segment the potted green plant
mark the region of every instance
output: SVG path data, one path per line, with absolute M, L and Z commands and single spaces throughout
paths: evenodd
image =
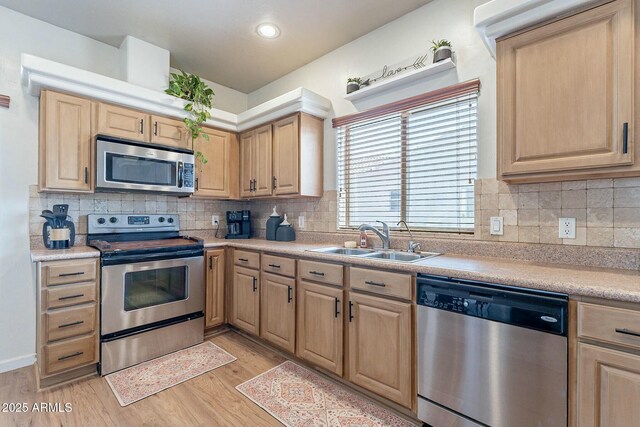
M 451 58 L 452 54 L 452 47 L 451 42 L 445 39 L 439 40 L 433 40 L 431 48 L 430 48 L 434 55 L 433 64 L 444 60 L 448 58 Z
M 191 137 L 194 141 L 201 135 L 201 126 L 207 119 L 211 117 L 209 110 L 212 106 L 213 90 L 198 76 L 180 71 L 180 74 L 171 72 L 170 77 L 169 87 L 164 91 L 168 94 L 187 101 L 183 109 L 189 114 L 183 120 L 187 129 L 189 130 Z M 204 164 L 208 163 L 206 157 L 198 150 L 195 155 L 197 160 Z M 209 139 L 207 133 L 202 133 L 202 137 L 207 140 Z
M 346 93 L 349 94 L 360 89 L 362 81 L 361 78 L 357 77 L 352 77 L 348 78 L 347 83 Z

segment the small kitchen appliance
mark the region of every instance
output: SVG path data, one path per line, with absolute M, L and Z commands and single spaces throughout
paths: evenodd
M 251 235 L 251 231 L 250 210 L 242 210 L 240 211 L 227 211 L 226 214 L 227 227 L 228 231 L 225 237 L 227 239 L 248 239 Z
M 43 210 L 40 216 L 48 220 L 43 224 L 42 233 L 44 246 L 49 249 L 64 249 L 73 246 L 75 238 L 75 227 L 73 222 L 69 220 L 67 204 L 58 204 L 53 206 L 53 210 Z

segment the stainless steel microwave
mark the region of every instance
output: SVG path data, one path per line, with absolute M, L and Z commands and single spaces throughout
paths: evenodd
M 194 155 L 192 151 L 156 146 L 144 143 L 99 135 L 96 140 L 96 191 L 141 192 L 161 193 L 182 196 L 188 196 L 194 192 Z

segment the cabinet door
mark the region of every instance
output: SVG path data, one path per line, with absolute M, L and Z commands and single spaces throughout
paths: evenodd
M 92 101 L 68 95 L 47 91 L 41 93 L 40 108 L 41 108 L 39 170 L 40 177 L 39 182 L 41 190 L 67 190 L 83 192 L 91 192 L 91 153 L 92 131 L 91 127 Z
M 497 45 L 498 99 L 498 170 L 504 179 L 512 175 L 544 172 L 558 172 L 633 164 L 634 21 L 632 0 L 618 0 L 501 41 Z
M 235 267 L 234 271 L 233 290 L 233 303 L 232 324 L 250 333 L 258 335 L 259 331 L 259 271 L 240 267 Z
M 225 250 L 208 250 L 205 254 L 206 299 L 205 316 L 205 328 L 208 328 L 220 325 L 224 323 L 224 297 L 225 275 Z
M 253 196 L 270 196 L 272 193 L 272 136 L 271 124 L 255 129 L 255 154 L 252 159 L 254 170 L 254 176 L 255 182 Z
M 253 172 L 253 152 L 255 149 L 255 144 L 254 131 L 246 132 L 240 135 L 240 197 L 253 197 L 253 180 L 254 179 Z
M 183 149 L 192 150 L 193 148 L 193 142 L 189 132 L 185 126 L 184 122 L 180 120 L 166 118 L 152 115 L 151 117 L 152 129 L 150 142 L 157 144 Z
M 145 113 L 127 108 L 112 105 L 103 103 L 99 103 L 98 108 L 98 118 L 97 133 L 134 140 L 150 142 L 150 116 Z
M 608 427 L 640 425 L 640 356 L 586 344 L 579 342 L 577 351 L 578 365 L 577 392 L 577 424 L 581 427 Z
M 299 167 L 300 163 L 299 154 L 299 114 L 280 120 L 274 123 L 273 128 L 273 189 L 275 195 L 297 194 L 299 191 Z
M 341 376 L 343 371 L 343 316 L 342 311 L 343 290 L 322 285 L 311 284 L 303 280 L 299 282 L 298 297 L 297 340 L 297 355 L 302 358 L 322 368 Z
M 398 302 L 376 297 L 349 292 L 348 365 L 348 380 L 386 398 L 404 406 L 410 408 L 413 400 L 411 374 L 412 370 L 411 317 L 411 304 Z
M 202 153 L 207 158 L 207 163 L 203 164 L 201 161 L 197 161 L 196 174 L 195 191 L 194 195 L 200 197 L 230 198 L 237 196 L 237 185 L 234 186 L 234 175 L 237 182 L 238 165 L 237 162 L 237 140 L 235 135 L 228 132 L 220 131 L 212 129 L 203 128 L 201 134 L 195 142 L 194 150 Z M 208 141 L 203 137 L 203 133 L 208 136 Z
M 260 325 L 262 338 L 292 353 L 295 353 L 295 279 L 289 278 L 263 272 L 261 286 L 261 305 L 260 312 L 261 316 Z

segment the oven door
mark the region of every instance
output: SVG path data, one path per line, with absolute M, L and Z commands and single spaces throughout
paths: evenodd
M 102 286 L 101 295 L 102 299 L 101 332 L 102 336 L 139 327 L 193 313 L 204 311 L 204 271 L 203 256 L 187 257 L 103 266 L 102 271 Z
M 153 147 L 143 143 L 128 142 L 108 137 L 98 136 L 96 146 L 96 190 L 109 190 L 136 191 L 186 195 L 194 192 L 194 157 L 192 153 L 179 150 L 172 150 Z

